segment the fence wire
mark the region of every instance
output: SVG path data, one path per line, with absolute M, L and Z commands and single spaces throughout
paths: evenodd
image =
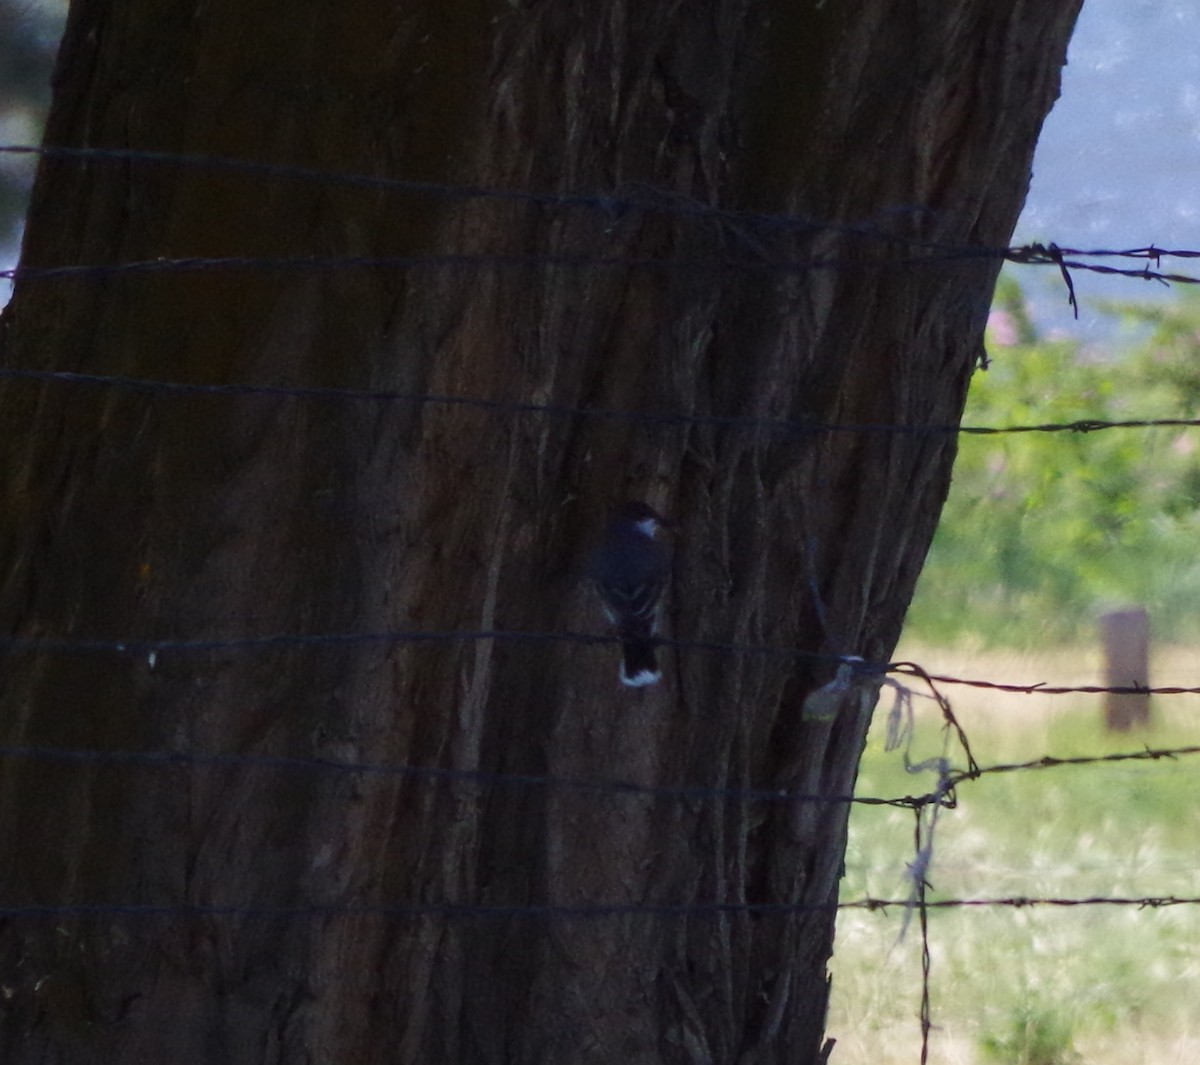
M 792 917 L 803 914 L 857 910 L 880 912 L 912 908 L 910 899 L 865 897 L 838 903 L 747 903 L 703 902 L 684 904 L 621 903 L 582 905 L 493 905 L 458 903 L 426 903 L 411 905 L 334 904 L 301 906 L 170 904 L 69 904 L 0 906 L 0 919 L 29 920 L 100 917 L 192 919 L 209 918 L 254 919 L 341 919 L 374 918 L 418 920 L 433 918 L 554 920 L 558 919 L 695 918 L 741 915 Z M 986 898 L 926 900 L 920 907 L 926 910 L 998 908 L 1020 909 L 1130 906 L 1142 909 L 1163 909 L 1180 906 L 1200 905 L 1200 896 L 1170 896 L 1134 897 L 1086 896 L 1072 898 L 1017 896 Z
M 1200 427 L 1200 418 L 1077 419 L 1072 421 L 996 426 L 863 423 L 845 423 L 701 414 L 676 411 L 635 410 L 516 401 L 476 396 L 375 389 L 293 386 L 274 384 L 184 382 L 116 375 L 0 366 L 0 381 L 55 384 L 103 388 L 165 396 L 257 397 L 325 402 L 389 403 L 463 408 L 516 416 L 533 414 L 556 418 L 609 420 L 652 425 L 700 426 L 795 435 L 830 433 L 882 434 L 917 436 L 989 436 L 1027 434 L 1088 434 L 1110 429 L 1189 428 Z
M 219 636 L 191 639 L 159 638 L 131 635 L 120 637 L 32 637 L 0 635 L 0 654 L 104 655 L 143 660 L 151 670 L 166 664 L 170 656 L 201 656 L 206 654 L 367 645 L 441 645 L 486 642 L 617 646 L 621 643 L 618 635 L 567 631 L 469 630 L 426 630 L 418 629 L 367 632 L 277 633 L 247 636 Z M 657 646 L 689 653 L 778 658 L 849 668 L 858 680 L 895 675 L 937 685 L 952 685 L 1024 695 L 1057 696 L 1088 694 L 1119 694 L 1157 696 L 1200 695 L 1200 686 L 1102 685 L 1061 686 L 1040 682 L 1019 683 L 934 673 L 913 662 L 866 661 L 858 656 L 772 645 L 683 638 L 657 637 Z

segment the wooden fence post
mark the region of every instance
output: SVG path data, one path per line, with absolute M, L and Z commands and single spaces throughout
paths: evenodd
M 1143 608 L 1137 607 L 1108 612 L 1100 616 L 1099 623 L 1105 662 L 1105 687 L 1149 686 L 1149 613 Z M 1140 692 L 1125 694 L 1107 694 L 1105 698 L 1105 723 L 1108 730 L 1114 732 L 1126 732 L 1136 726 L 1147 727 L 1150 722 L 1149 693 Z

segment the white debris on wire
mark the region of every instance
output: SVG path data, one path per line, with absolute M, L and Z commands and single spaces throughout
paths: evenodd
M 937 786 L 930 796 L 930 801 L 918 810 L 918 845 L 913 860 L 907 864 L 907 876 L 909 887 L 905 908 L 905 914 L 897 941 L 903 941 L 914 912 L 923 903 L 925 890 L 929 885 L 928 875 L 933 861 L 934 840 L 937 824 L 942 810 L 950 803 L 953 786 L 951 779 L 951 766 L 948 757 L 935 757 L 916 764 L 908 762 L 907 751 L 905 755 L 906 770 L 911 773 L 936 771 L 938 778 Z
M 830 721 L 836 718 L 849 698 L 856 697 L 858 711 L 869 715 L 875 701 L 880 683 L 891 683 L 882 677 L 878 666 L 868 665 L 862 657 L 853 655 L 841 657 L 835 676 L 831 681 L 809 693 L 801 708 L 801 718 L 808 721 Z
M 907 749 L 913 737 L 915 730 L 913 706 L 914 693 L 909 687 L 889 677 L 883 680 L 884 686 L 891 688 L 894 693 L 893 704 L 888 713 L 886 724 L 885 752 L 892 752 L 903 746 Z
M 943 755 L 916 762 L 911 761 L 911 750 L 915 735 L 914 698 L 935 698 L 922 692 L 917 692 L 891 677 L 883 679 L 884 686 L 892 689 L 894 696 L 886 721 L 885 750 L 889 752 L 903 750 L 905 770 L 911 774 L 936 772 L 937 784 L 927 797 L 927 801 L 917 809 L 917 848 L 913 860 L 906 865 L 906 879 L 909 885 L 904 918 L 897 941 L 902 941 L 909 927 L 914 911 L 922 905 L 925 891 L 929 884 L 929 873 L 933 862 L 936 828 L 942 809 L 953 803 L 952 765 L 944 747 Z M 947 731 L 944 741 L 948 747 L 951 734 Z
M 906 772 L 913 774 L 933 772 L 938 776 L 936 786 L 917 808 L 918 825 L 916 853 L 905 869 L 909 885 L 904 918 L 898 941 L 904 938 L 914 912 L 922 905 L 933 860 L 936 827 L 942 809 L 953 804 L 953 770 L 945 748 L 942 755 L 914 763 L 910 756 L 915 734 L 914 700 L 919 697 L 932 699 L 948 707 L 938 696 L 916 691 L 890 676 L 885 676 L 878 665 L 869 664 L 860 656 L 845 656 L 840 659 L 834 678 L 809 694 L 804 701 L 801 712 L 802 718 L 809 721 L 833 721 L 845 706 L 855 704 L 863 714 L 870 714 L 882 688 L 889 688 L 894 696 L 886 718 L 885 751 L 902 750 Z M 949 744 L 951 733 L 947 730 L 944 743 Z

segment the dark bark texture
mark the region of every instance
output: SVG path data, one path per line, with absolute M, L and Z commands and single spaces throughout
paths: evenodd
M 3 365 L 177 381 L 370 388 L 651 413 L 922 427 L 956 422 L 981 346 L 997 261 L 939 256 L 935 244 L 1003 246 L 1016 219 L 1080 0 L 694 0 L 444 0 L 283 3 L 278 0 L 76 0 L 58 65 L 48 144 L 205 155 L 566 197 L 462 197 L 139 160 L 43 159 L 22 259 L 26 268 L 192 257 L 422 257 L 420 265 L 285 269 L 271 265 L 22 279 L 0 330 Z M 0 904 L 260 907 L 260 913 L 12 915 L 0 919 L 0 1060 L 25 1063 L 499 1063 L 813 1065 L 821 1056 L 846 804 L 778 804 L 450 778 L 224 763 L 148 765 L 5 756 L 0 766 Z M 23 639 L 198 639 L 296 633 L 474 630 L 604 631 L 579 578 L 588 545 L 620 499 L 644 498 L 679 520 L 667 635 L 888 659 L 951 478 L 953 435 L 801 431 L 692 420 L 650 421 L 393 401 L 170 394 L 57 382 L 6 381 L 0 394 L 0 626 Z M 288 756 L 645 785 L 773 788 L 836 796 L 852 790 L 873 699 L 852 697 L 833 720 L 803 720 L 803 698 L 834 675 L 830 661 L 668 649 L 664 683 L 638 694 L 619 688 L 613 645 L 458 640 L 83 654 L 8 652 L 0 701 L 0 743 L 54 748 Z M 380 914 L 375 906 L 685 906 L 711 903 L 813 906 L 778 913 Z M 761 217 L 785 212 L 831 225 L 787 225 Z M 605 208 L 568 197 L 613 194 Z

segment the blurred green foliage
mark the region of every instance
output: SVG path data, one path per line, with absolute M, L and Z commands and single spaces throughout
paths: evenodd
M 1149 427 L 1072 432 L 961 436 L 952 489 L 909 616 L 909 634 L 922 641 L 989 646 L 1032 647 L 1094 638 L 1096 614 L 1109 607 L 1133 604 L 1148 608 L 1157 639 L 1178 640 L 1200 634 L 1200 429 Z M 1083 349 L 1077 341 L 1040 338 L 1031 326 L 1018 285 L 1006 278 L 997 290 L 989 341 L 991 367 L 973 380 L 964 421 L 966 426 L 1009 426 L 1099 420 L 1200 417 L 1200 298 L 1189 292 L 1168 303 L 1106 307 L 1121 318 L 1125 351 L 1118 356 L 1100 356 Z

